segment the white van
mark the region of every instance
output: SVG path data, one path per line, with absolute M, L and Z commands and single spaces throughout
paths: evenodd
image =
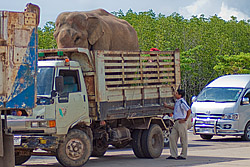
M 215 135 L 224 136 L 228 135 L 235 136 L 241 136 L 243 140 L 250 141 L 250 106 L 249 102 L 250 96 L 250 74 L 244 74 L 240 75 L 228 75 L 220 77 L 216 79 L 207 85 L 200 93 L 197 97 L 193 97 L 192 102 L 191 109 L 194 114 L 194 124 L 193 126 L 194 134 L 200 135 L 202 139 L 211 139 Z

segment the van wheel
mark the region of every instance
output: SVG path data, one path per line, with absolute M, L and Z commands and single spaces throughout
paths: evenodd
M 200 134 L 200 137 L 203 139 L 208 140 L 212 139 L 213 135 L 210 135 Z
M 88 160 L 90 156 L 91 152 L 91 141 L 88 135 L 84 132 L 78 129 L 72 129 L 74 130 L 70 130 L 66 137 L 64 142 L 59 144 L 58 148 L 56 151 L 56 157 L 59 162 L 64 166 L 67 166 L 76 167 L 84 165 Z
M 242 136 L 242 140 L 249 141 L 250 141 L 250 122 L 248 122 L 246 126 L 244 131 L 244 135 Z
M 146 158 L 158 158 L 161 154 L 164 147 L 164 139 L 162 130 L 159 125 L 155 124 L 152 124 L 148 130 L 144 130 L 142 134 L 141 145 L 142 143 L 142 149 L 144 154 Z
M 27 161 L 28 161 L 31 156 L 15 156 L 15 165 L 21 165 Z
M 132 139 L 133 137 L 132 144 L 132 148 L 134 153 L 137 158 L 144 158 L 145 156 L 142 150 L 141 142 L 142 134 L 142 130 L 139 130 L 137 129 L 133 131 L 132 134 Z

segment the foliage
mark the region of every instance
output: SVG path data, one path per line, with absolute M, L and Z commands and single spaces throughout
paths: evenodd
M 168 16 L 161 14 L 156 15 L 153 10 L 138 13 L 134 12 L 130 9 L 125 14 L 123 11 L 113 12 L 114 15 L 129 22 L 134 27 L 137 32 L 140 49 L 146 51 L 153 47 L 162 50 L 175 50 L 177 47 L 181 52 L 181 71 L 182 83 L 181 87 L 185 89 L 187 95 L 186 99 L 190 102 L 190 96 L 197 95 L 204 86 L 217 77 L 225 74 L 244 73 L 250 73 L 249 55 L 250 51 L 250 20 L 246 21 L 245 20 L 237 21 L 237 17 L 231 17 L 231 20 L 225 21 L 216 15 L 206 18 L 202 15 L 198 16 L 194 16 L 190 19 L 186 19 L 178 13 L 174 13 Z M 53 22 L 48 22 L 43 29 L 39 29 L 39 48 L 56 48 L 56 43 L 53 37 L 54 28 L 55 26 Z
M 245 53 L 247 54 L 241 53 L 238 55 L 219 55 L 217 56 L 218 62 L 216 66 L 214 66 L 214 69 L 220 74 L 218 75 L 233 74 L 250 74 L 250 53 Z
M 41 49 L 48 49 L 57 48 L 57 45 L 55 40 L 53 34 L 55 30 L 55 23 L 53 22 L 47 22 L 43 28 L 38 28 L 38 37 L 39 35 L 38 42 L 38 48 Z

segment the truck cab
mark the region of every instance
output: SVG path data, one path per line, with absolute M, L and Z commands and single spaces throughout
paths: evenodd
M 193 98 L 194 102 L 192 104 L 191 108 L 195 115 L 194 124 L 194 134 L 199 135 L 204 139 L 211 139 L 215 135 L 224 136 L 228 135 L 235 136 L 241 136 L 245 140 L 250 141 L 250 106 L 249 102 L 250 96 L 250 74 L 243 74 L 241 75 L 228 75 L 220 77 L 216 79 L 206 86 L 200 93 L 197 97 Z
M 19 122 L 19 119 L 9 121 L 9 126 L 11 126 L 12 132 L 16 133 L 26 131 L 33 134 L 51 134 L 55 133 L 60 134 L 67 134 L 68 130 L 72 124 L 80 122 L 84 122 L 88 126 L 90 125 L 90 121 L 88 109 L 88 101 L 86 89 L 81 69 L 78 62 L 67 60 L 58 60 L 38 61 L 37 84 L 37 105 L 30 114 L 29 117 L 20 117 L 19 116 L 20 120 L 27 119 L 26 122 L 21 121 L 17 124 L 16 122 Z M 61 93 L 60 91 L 56 92 L 56 84 L 61 84 L 63 90 Z M 60 82 L 60 78 L 62 79 Z

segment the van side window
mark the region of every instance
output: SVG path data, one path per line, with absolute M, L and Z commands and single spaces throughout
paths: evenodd
M 63 93 L 67 93 L 78 92 L 80 91 L 79 76 L 78 70 L 60 70 L 59 73 L 60 76 L 63 76 L 64 82 L 64 88 Z

